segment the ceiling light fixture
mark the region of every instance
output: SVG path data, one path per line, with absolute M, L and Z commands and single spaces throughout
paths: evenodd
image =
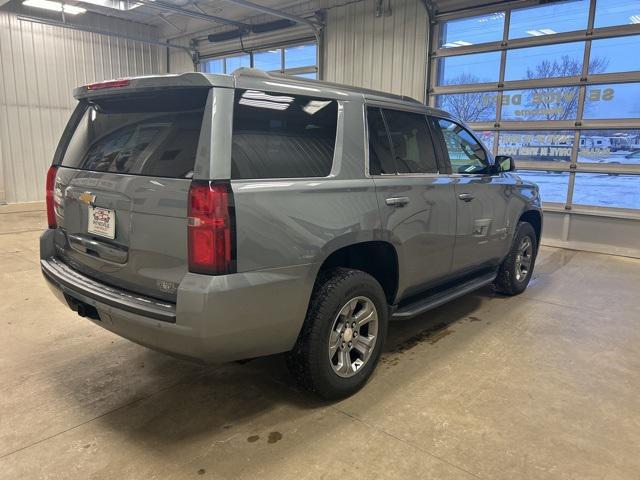
M 525 32 L 529 34 L 529 35 L 536 36 L 540 36 L 556 34 L 557 32 L 551 29 L 547 28 L 544 29 L 534 30 L 529 30 Z
M 445 47 L 456 47 L 473 45 L 472 43 L 465 41 L 461 40 L 457 40 L 459 41 L 450 42 L 443 45 Z
M 136 0 L 78 0 L 84 3 L 86 3 L 106 8 L 118 10 L 123 11 L 129 11 L 142 5 L 134 2 Z
M 67 14 L 74 15 L 87 12 L 84 8 L 72 5 L 63 4 L 59 2 L 48 0 L 24 0 L 22 4 L 29 7 L 40 8 L 52 11 L 63 12 Z
M 323 101 L 311 100 L 304 106 L 302 108 L 303 111 L 310 115 L 313 115 L 331 103 L 331 101 Z

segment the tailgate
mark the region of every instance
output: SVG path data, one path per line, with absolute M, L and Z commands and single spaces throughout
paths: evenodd
M 175 301 L 178 286 L 187 270 L 187 197 L 193 173 L 208 89 L 190 89 L 120 95 L 89 101 L 83 100 L 86 106 L 67 147 L 55 180 L 55 194 L 58 229 L 55 236 L 57 254 L 64 262 L 85 275 L 124 289 L 164 300 Z

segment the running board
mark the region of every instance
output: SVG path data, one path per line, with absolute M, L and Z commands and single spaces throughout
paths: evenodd
M 392 313 L 391 320 L 405 320 L 414 317 L 448 302 L 454 299 L 472 292 L 480 288 L 493 282 L 496 277 L 496 272 L 494 271 L 450 288 L 420 299 L 410 304 L 400 307 Z

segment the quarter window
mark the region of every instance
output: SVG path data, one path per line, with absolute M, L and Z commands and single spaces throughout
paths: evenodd
M 232 178 L 239 179 L 312 177 L 324 177 L 330 174 L 332 166 L 337 126 L 337 102 L 333 100 L 252 90 L 237 90 L 234 109 L 232 152 Z
M 485 150 L 466 129 L 456 123 L 443 119 L 437 119 L 437 125 L 439 126 L 447 150 L 453 173 L 473 174 L 478 173 L 486 173 L 489 164 Z

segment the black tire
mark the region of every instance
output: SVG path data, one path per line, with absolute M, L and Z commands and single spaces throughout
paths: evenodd
M 500 267 L 494 283 L 495 290 L 503 294 L 512 296 L 522 293 L 526 288 L 532 276 L 538 249 L 538 240 L 534 228 L 527 222 L 519 222 L 517 226 L 513 241 L 509 252 Z M 518 276 L 520 266 L 518 260 L 519 250 L 525 238 L 529 238 L 531 245 L 531 263 L 525 275 L 522 275 L 522 270 Z
M 363 387 L 373 372 L 380 357 L 387 332 L 388 316 L 388 308 L 384 291 L 374 277 L 362 271 L 344 268 L 336 268 L 321 273 L 314 288 L 305 320 L 295 346 L 287 355 L 287 364 L 290 371 L 300 385 L 326 399 L 333 400 L 351 395 Z M 343 377 L 334 371 L 329 350 L 329 340 L 339 313 L 348 301 L 359 297 L 364 297 L 372 302 L 377 312 L 377 327 L 376 340 L 367 361 L 349 377 Z

